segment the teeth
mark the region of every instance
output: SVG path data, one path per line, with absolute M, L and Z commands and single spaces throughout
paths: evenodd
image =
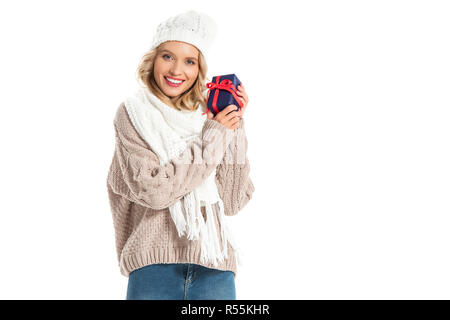
M 183 81 L 179 80 L 173 80 L 169 78 L 166 77 L 164 78 L 171 82 L 177 84 L 181 83 Z

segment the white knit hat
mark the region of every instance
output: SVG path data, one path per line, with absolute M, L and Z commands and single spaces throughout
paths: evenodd
M 208 54 L 208 51 L 215 38 L 218 29 L 216 24 L 212 18 L 205 14 L 191 10 L 170 18 L 158 25 L 153 41 L 151 49 L 155 48 L 162 43 L 171 40 L 181 41 L 192 44 L 200 50 L 205 58 Z

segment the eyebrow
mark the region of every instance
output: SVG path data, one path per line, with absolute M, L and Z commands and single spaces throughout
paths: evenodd
M 174 53 L 169 50 L 165 49 L 164 49 L 160 51 L 163 52 L 168 52 L 174 55 L 176 55 Z M 187 57 L 188 59 L 199 60 L 197 58 L 193 57 Z

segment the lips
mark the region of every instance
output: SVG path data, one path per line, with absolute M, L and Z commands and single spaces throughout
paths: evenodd
M 179 80 L 184 81 L 184 79 L 181 79 L 168 76 L 164 76 L 167 78 L 169 78 L 175 80 Z
M 182 82 L 178 83 L 173 83 L 166 79 L 166 77 L 164 77 L 165 81 L 169 86 L 174 87 L 178 87 L 182 85 L 185 80 L 173 78 L 172 77 L 168 77 L 168 78 L 176 80 L 182 80 Z

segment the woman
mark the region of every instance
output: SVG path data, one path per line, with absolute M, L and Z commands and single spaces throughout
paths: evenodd
M 236 299 L 235 280 L 238 249 L 227 226 L 225 217 L 234 215 L 243 208 L 252 196 L 254 187 L 249 175 L 249 166 L 243 116 L 248 102 L 248 97 L 243 86 L 239 87 L 237 93 L 244 105 L 239 111 L 235 105 L 230 105 L 215 116 L 208 112 L 205 103 L 206 53 L 216 33 L 215 23 L 206 15 L 194 11 L 190 11 L 167 20 L 159 25 L 150 51 L 144 56 L 138 69 L 139 80 L 143 83 L 134 95 L 127 98 L 118 108 L 114 121 L 116 141 L 115 151 L 108 175 L 107 188 L 114 223 L 117 254 L 121 273 L 129 278 L 126 299 Z

